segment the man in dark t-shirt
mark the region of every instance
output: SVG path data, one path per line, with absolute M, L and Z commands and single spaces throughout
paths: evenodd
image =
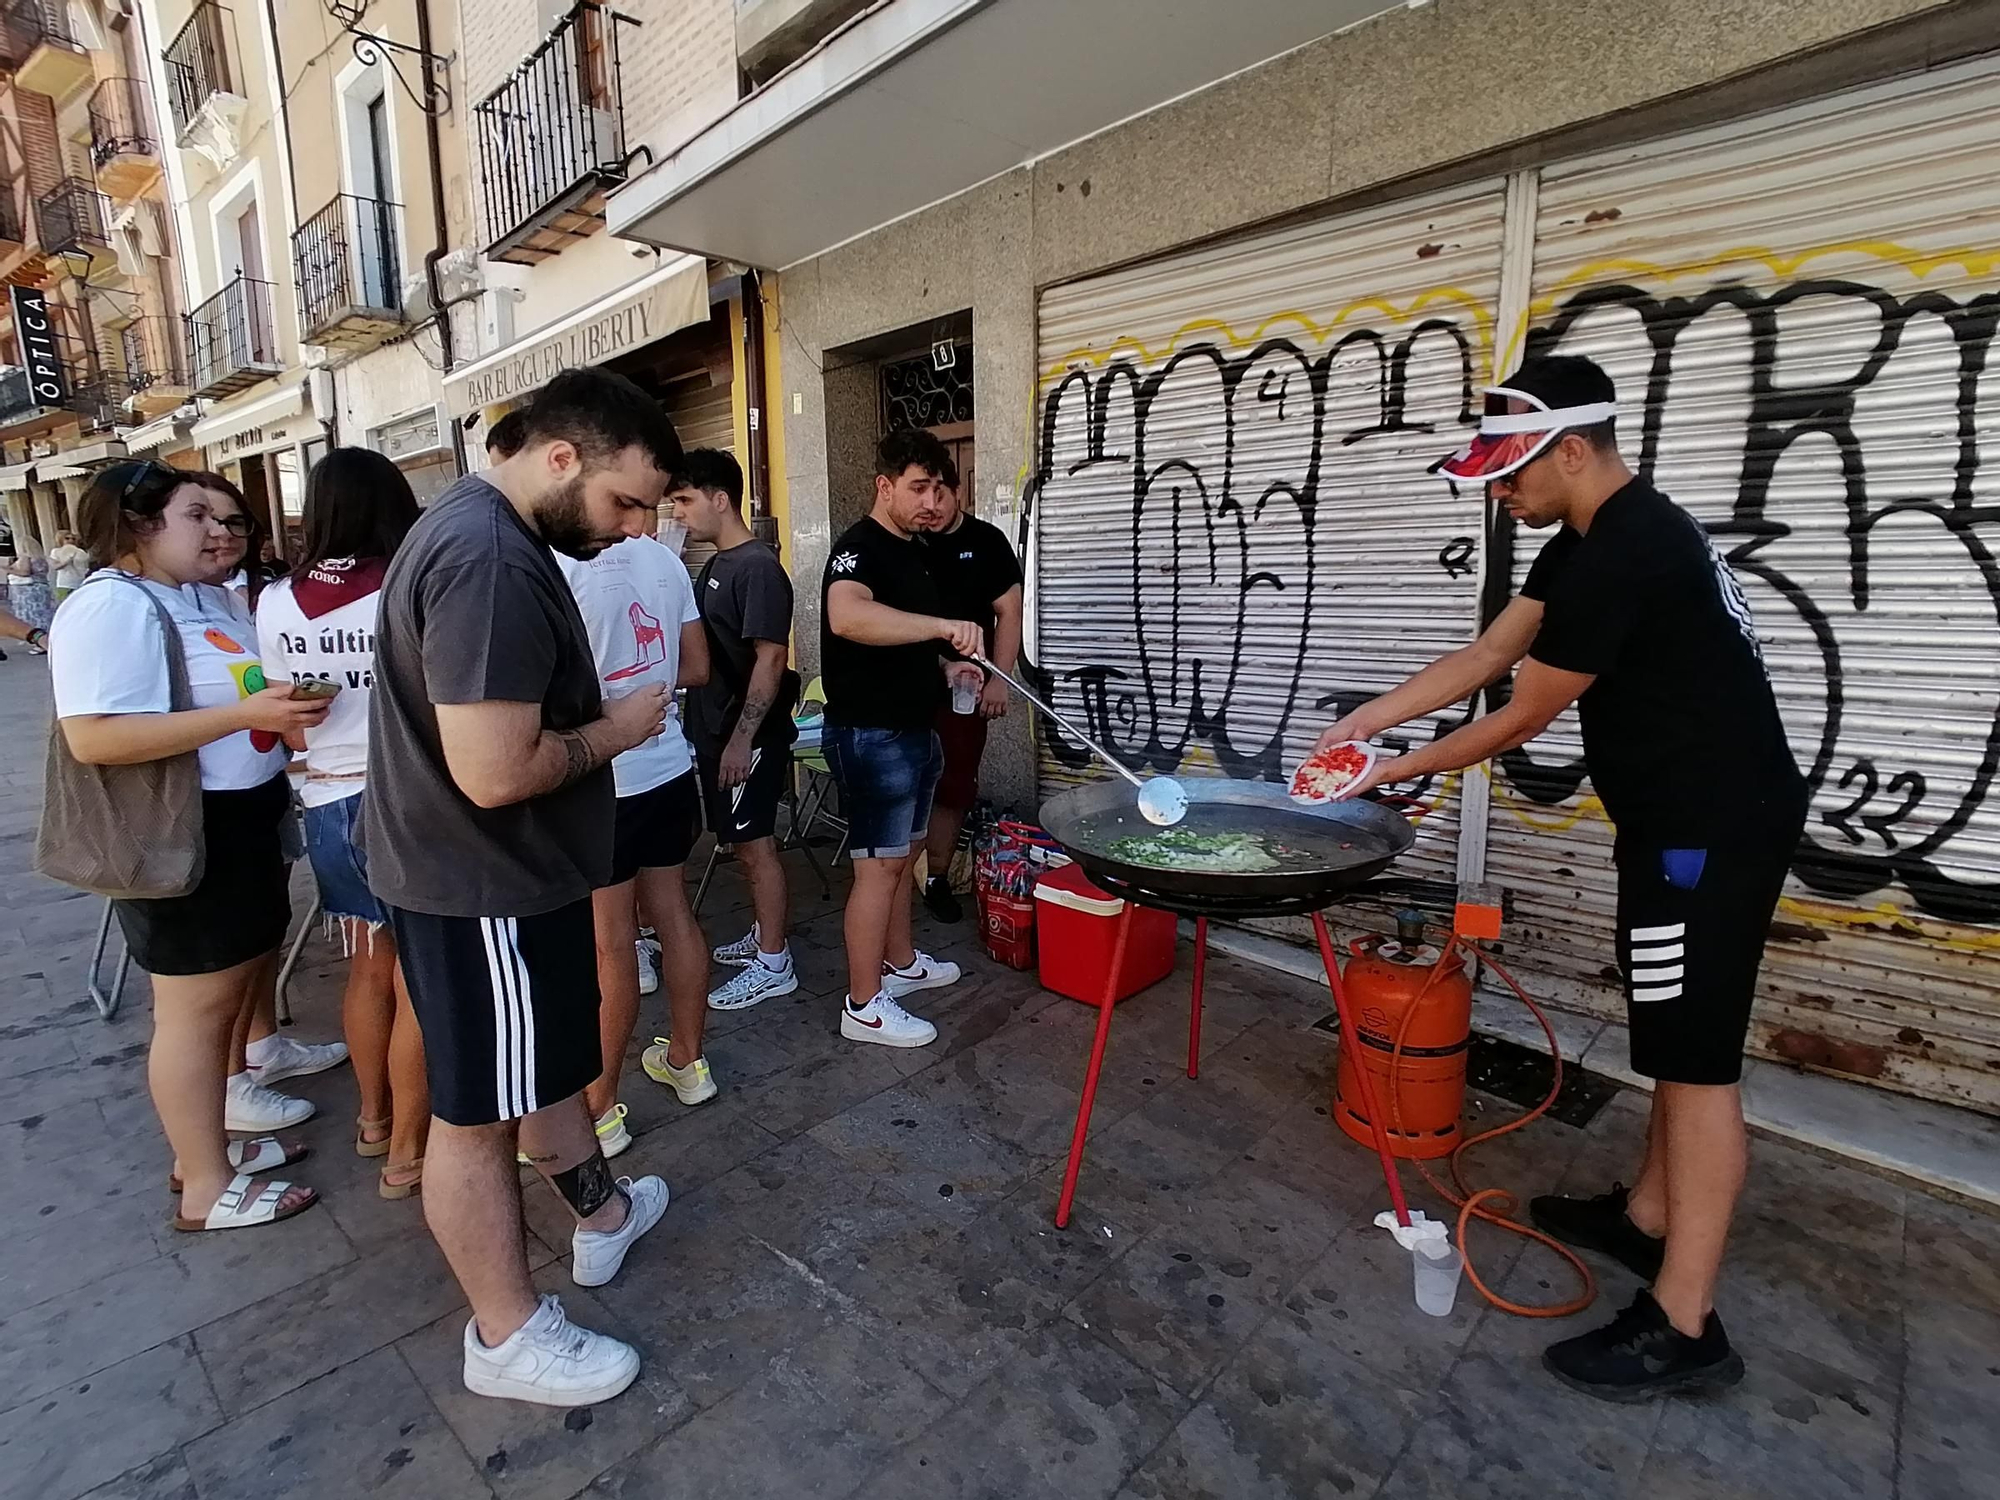
M 676 519 L 688 528 L 689 538 L 716 548 L 693 582 L 710 653 L 710 678 L 689 692 L 685 725 L 697 759 L 708 823 L 719 843 L 733 846 L 751 890 L 753 922 L 750 932 L 713 950 L 714 961 L 739 968 L 738 974 L 707 997 L 711 1010 L 736 1010 L 796 991 L 799 984 L 788 943 L 788 890 L 774 834 L 778 806 L 791 780 L 798 679 L 787 664 L 793 615 L 792 583 L 773 549 L 757 540 L 742 516 L 743 476 L 737 461 L 725 451 L 700 449 L 688 451 L 669 491 Z
M 936 485 L 949 458 L 939 440 L 923 431 L 903 431 L 884 439 L 878 452 L 873 508 L 832 543 L 822 583 L 821 645 L 826 701 L 824 752 L 840 791 L 855 871 L 844 924 L 850 982 L 841 1028 L 848 1039 L 901 1047 L 920 1047 L 935 1039 L 936 1027 L 902 1009 L 901 996 L 957 982 L 959 968 L 914 949 L 908 884 L 915 844 L 926 832 L 943 755 L 932 724 L 947 699 L 947 674 L 980 675 L 961 655 L 983 649 L 983 632 L 969 620 L 946 618 L 918 534 L 936 517 Z M 955 653 L 948 667 L 940 647 Z
M 1003 671 L 1013 673 L 1018 665 L 1022 617 L 1022 572 L 1011 545 L 999 529 L 961 508 L 958 471 L 948 456 L 937 492 L 938 522 L 920 538 L 946 614 L 979 623 L 985 635 L 984 654 Z M 950 879 L 952 861 L 967 814 L 977 796 L 978 772 L 986 742 L 988 721 L 1007 713 L 1009 688 L 998 676 L 988 677 L 968 714 L 954 711 L 960 699 L 946 705 L 935 722 L 944 757 L 926 840 L 928 871 L 924 899 L 931 913 L 941 921 L 958 921 L 963 915 Z
M 1522 663 L 1511 690 L 1489 714 L 1413 753 L 1383 760 L 1346 794 L 1475 765 L 1534 739 L 1572 702 L 1579 707 L 1587 768 L 1617 834 L 1618 958 L 1626 980 L 1632 1066 L 1655 1081 L 1652 1129 L 1635 1185 L 1588 1199 L 1544 1196 L 1530 1205 L 1536 1223 L 1569 1242 L 1611 1254 L 1652 1284 L 1606 1328 L 1551 1346 L 1544 1363 L 1567 1384 L 1615 1400 L 1735 1384 L 1744 1369 L 1713 1309 L 1713 1292 L 1748 1157 L 1739 1086 L 1744 1041 L 1767 932 L 1804 825 L 1808 797 L 1781 722 L 1747 600 L 1700 524 L 1626 467 L 1615 444 L 1615 388 L 1598 365 L 1578 357 L 1535 358 L 1489 395 L 1479 437 L 1437 467 L 1453 481 L 1484 484 L 1519 523 L 1563 527 L 1538 556 L 1520 593 L 1477 640 L 1331 727 L 1321 744 L 1366 738 L 1474 695 Z
M 654 401 L 621 376 L 580 368 L 558 375 L 526 408 L 519 449 L 484 474 L 460 480 L 428 507 L 389 566 L 380 598 L 362 834 L 371 889 L 386 907 L 423 1040 L 433 1115 L 422 1194 L 428 1222 L 474 1312 L 464 1334 L 463 1379 L 473 1393 L 568 1407 L 612 1398 L 637 1378 L 639 1355 L 622 1342 L 569 1325 L 556 1299 L 538 1296 L 524 1252 L 517 1149 L 547 1178 L 574 1215 L 573 1280 L 601 1286 L 666 1209 L 667 1186 L 657 1177 L 614 1183 L 582 1096 L 601 1068 L 592 890 L 611 879 L 613 758 L 661 732 L 668 689 L 656 685 L 604 702 L 585 626 L 550 549 L 584 559 L 647 527 L 681 453 L 672 428 Z

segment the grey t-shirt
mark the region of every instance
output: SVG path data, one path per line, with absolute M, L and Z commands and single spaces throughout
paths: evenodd
M 417 912 L 460 917 L 519 917 L 548 912 L 587 897 L 610 877 L 614 791 L 609 765 L 558 791 L 500 808 L 481 809 L 457 788 L 442 757 L 435 706 L 497 701 L 539 703 L 545 730 L 574 729 L 600 716 L 599 680 L 583 621 L 553 557 L 494 486 L 472 475 L 453 484 L 430 505 L 391 562 L 380 596 L 362 837 L 371 889 L 385 903 Z

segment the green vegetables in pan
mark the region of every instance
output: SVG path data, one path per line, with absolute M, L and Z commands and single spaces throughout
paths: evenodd
M 1245 832 L 1200 833 L 1184 828 L 1171 828 L 1145 834 L 1123 837 L 1108 844 L 1106 853 L 1122 863 L 1154 868 L 1213 873 L 1263 873 L 1280 868 L 1289 850 L 1268 848 L 1264 840 Z

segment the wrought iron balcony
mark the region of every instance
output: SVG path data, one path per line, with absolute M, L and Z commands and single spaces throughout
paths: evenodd
M 240 275 L 215 295 L 185 315 L 192 395 L 214 398 L 233 394 L 281 372 L 275 328 L 273 288 L 270 283 Z
M 399 204 L 342 193 L 309 219 L 292 237 L 303 339 L 310 344 L 356 349 L 372 347 L 403 326 L 397 232 Z
M 73 177 L 65 179 L 52 191 L 36 200 L 36 216 L 43 250 L 51 254 L 79 250 L 95 254 L 108 251 L 110 214 L 108 199 L 87 179 Z
M 125 380 L 134 396 L 158 395 L 169 405 L 177 404 L 188 387 L 188 328 L 180 318 L 148 314 L 136 319 L 120 331 L 121 349 Z
M 22 88 L 59 97 L 89 77 L 90 61 L 73 34 L 64 0 L 0 0 L 0 60 Z
M 188 20 L 163 53 L 171 115 L 178 140 L 185 137 L 206 102 L 215 94 L 240 92 L 235 86 L 229 40 L 231 32 L 231 13 L 209 0 L 199 0 Z
M 489 257 L 521 264 L 535 264 L 602 227 L 604 195 L 626 177 L 629 154 L 625 142 L 619 55 L 621 30 L 638 23 L 592 0 L 580 0 L 503 84 L 475 106 L 479 178 L 483 185 L 483 219 Z
M 100 186 L 117 199 L 133 197 L 151 180 L 158 167 L 158 142 L 143 81 L 131 78 L 108 78 L 100 81 L 90 97 L 91 158 Z

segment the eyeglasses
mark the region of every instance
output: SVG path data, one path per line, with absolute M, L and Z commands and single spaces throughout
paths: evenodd
M 238 539 L 247 539 L 255 534 L 256 524 L 252 517 L 242 511 L 226 516 L 209 516 L 212 520 Z

